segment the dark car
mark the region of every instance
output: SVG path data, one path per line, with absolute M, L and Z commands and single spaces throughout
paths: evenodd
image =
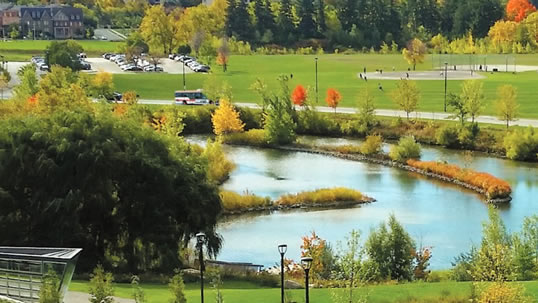
M 121 93 L 116 91 L 113 92 L 104 96 L 101 97 L 103 97 L 109 102 L 121 102 L 123 97 Z
M 126 67 L 125 71 L 142 71 L 143 69 L 141 67 L 137 66 L 131 66 L 127 68 Z
M 111 56 L 115 55 L 110 53 L 106 53 L 102 55 L 103 58 L 109 60 Z
M 91 64 L 86 61 L 80 61 L 81 68 L 84 70 L 91 70 Z

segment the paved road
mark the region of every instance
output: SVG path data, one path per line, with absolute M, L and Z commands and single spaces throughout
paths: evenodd
M 85 303 L 89 302 L 89 294 L 86 293 L 69 291 L 64 299 L 64 303 Z M 134 303 L 135 301 L 131 299 L 127 299 L 114 297 L 114 302 L 119 303 Z
M 437 120 L 453 120 L 447 118 L 451 115 L 450 113 L 430 112 L 416 112 L 409 115 L 412 117 Z M 380 109 L 376 111 L 376 115 L 380 116 L 397 117 L 406 117 L 405 111 Z M 506 123 L 497 119 L 496 117 L 490 116 L 479 116 L 476 120 L 477 122 L 482 123 L 505 125 Z M 520 119 L 509 124 L 511 125 L 517 125 L 527 127 L 527 126 L 538 127 L 538 120 L 530 119 Z M 169 100 L 140 100 L 139 102 L 143 104 L 148 104 L 171 105 L 173 104 L 172 98 Z M 337 108 L 336 112 L 350 114 L 356 113 L 356 108 L 347 108 L 343 107 L 341 108 Z M 239 102 L 241 103 L 234 103 L 239 106 L 253 108 L 260 108 L 259 104 L 251 103 L 247 103 Z M 318 106 L 315 110 L 322 112 L 334 112 L 334 109 L 322 106 Z
M 118 41 L 122 41 L 125 39 L 124 36 L 120 35 L 115 31 L 108 29 L 95 29 L 94 34 L 94 36 L 98 38 L 99 40 Z M 107 39 L 102 39 L 102 37 L 104 37 Z

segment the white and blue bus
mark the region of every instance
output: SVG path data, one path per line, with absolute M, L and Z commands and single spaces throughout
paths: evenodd
M 213 104 L 213 100 L 212 102 L 208 97 L 204 95 L 201 89 L 197 89 L 199 90 L 188 90 L 176 91 L 175 94 L 175 104 L 178 105 L 206 105 Z

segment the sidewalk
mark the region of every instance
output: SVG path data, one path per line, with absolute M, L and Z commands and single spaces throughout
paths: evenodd
M 89 294 L 80 292 L 68 291 L 64 300 L 65 303 L 88 303 L 90 298 Z M 136 302 L 132 299 L 130 299 L 120 298 L 114 297 L 114 302 L 119 303 L 132 303 Z

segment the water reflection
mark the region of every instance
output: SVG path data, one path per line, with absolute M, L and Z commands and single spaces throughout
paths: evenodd
M 433 246 L 432 268 L 448 268 L 453 258 L 462 252 L 468 251 L 472 244 L 480 243 L 482 222 L 487 218 L 487 206 L 479 195 L 456 186 L 393 168 L 317 155 L 228 146 L 224 148 L 237 167 L 230 179 L 223 185 L 224 189 L 240 192 L 247 190 L 256 194 L 276 198 L 283 194 L 328 187 L 340 186 L 351 187 L 375 198 L 378 202 L 348 209 L 276 212 L 252 216 L 229 217 L 220 221 L 218 229 L 224 238 L 224 245 L 219 259 L 230 261 L 247 261 L 271 266 L 279 259 L 277 244 L 288 243 L 287 257 L 298 259 L 300 252 L 300 237 L 313 230 L 333 244 L 342 239 L 353 229 L 361 230 L 364 241 L 370 229 L 377 226 L 393 212 L 415 239 L 421 239 L 423 245 Z M 443 160 L 463 166 L 467 164 L 474 169 L 487 172 L 507 180 L 513 187 L 512 205 L 500 208 L 502 217 L 509 231 L 519 231 L 524 217 L 538 213 L 538 176 L 537 172 L 538 164 L 517 162 L 491 157 L 477 152 L 470 158 L 462 152 L 430 147 L 423 147 L 423 160 Z M 320 144 L 360 144 L 360 140 L 331 139 L 308 137 L 303 139 Z M 189 140 L 205 142 L 206 137 L 190 137 Z

